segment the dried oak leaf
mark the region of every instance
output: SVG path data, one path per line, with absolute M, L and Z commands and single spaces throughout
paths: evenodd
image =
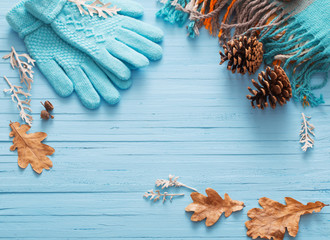
M 233 200 L 226 193 L 223 200 L 220 195 L 214 190 L 208 187 L 205 191 L 208 196 L 207 197 L 200 193 L 195 192 L 191 193 L 191 197 L 194 202 L 190 204 L 184 209 L 188 212 L 194 212 L 191 218 L 192 221 L 201 221 L 206 218 L 206 226 L 211 226 L 215 224 L 223 213 L 225 213 L 225 217 L 229 217 L 233 212 L 242 210 L 244 207 L 244 203 L 239 201 Z
M 252 219 L 248 221 L 245 224 L 248 230 L 246 234 L 254 239 L 259 237 L 265 239 L 282 240 L 284 237 L 286 229 L 287 229 L 290 236 L 294 237 L 298 234 L 300 216 L 307 214 L 310 214 L 314 212 L 320 212 L 323 207 L 326 206 L 324 203 L 318 201 L 314 203 L 310 202 L 305 205 L 292 198 L 288 197 L 285 198 L 286 206 L 280 203 L 265 197 L 259 200 L 259 203 L 262 209 L 258 208 L 254 208 L 248 211 L 248 217 Z
M 51 160 L 46 155 L 52 155 L 56 150 L 46 144 L 40 143 L 47 137 L 47 133 L 39 132 L 27 134 L 31 127 L 25 124 L 21 125 L 17 122 L 12 123 L 11 121 L 10 126 L 12 130 L 9 135 L 10 137 L 14 137 L 13 144 L 10 148 L 11 151 L 15 151 L 17 148 L 18 154 L 18 165 L 22 168 L 26 168 L 30 164 L 35 172 L 39 174 L 45 169 L 49 170 L 53 165 Z

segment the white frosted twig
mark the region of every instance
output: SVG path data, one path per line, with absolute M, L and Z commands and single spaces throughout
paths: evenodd
M 184 187 L 192 190 L 197 192 L 198 191 L 194 188 L 188 186 L 182 183 L 177 181 L 179 177 L 175 177 L 175 176 L 170 174 L 169 176 L 169 180 L 161 179 L 156 180 L 155 184 L 156 184 L 157 187 L 162 186 L 162 189 L 172 187 Z
M 313 148 L 314 143 L 314 139 L 311 137 L 314 136 L 315 138 L 315 133 L 312 131 L 315 129 L 314 125 L 310 124 L 307 120 L 312 118 L 304 115 L 306 114 L 302 113 L 302 121 L 300 133 L 300 143 L 304 144 L 301 148 L 305 153 L 308 149 L 309 148 Z
M 121 9 L 114 6 L 110 7 L 110 5 L 113 3 L 109 2 L 105 4 L 99 0 L 94 0 L 94 2 L 90 4 L 89 4 L 85 2 L 89 2 L 92 0 L 68 0 L 68 1 L 73 3 L 76 4 L 81 14 L 89 15 L 93 17 L 94 14 L 98 14 L 99 17 L 107 18 L 109 16 L 111 17 L 119 12 Z M 87 10 L 87 11 L 85 10 L 86 8 Z
M 25 112 L 27 111 L 31 113 L 32 111 L 30 107 L 29 108 L 31 100 L 29 99 L 28 98 L 32 95 L 28 93 L 26 93 L 23 91 L 21 86 L 16 86 L 11 84 L 9 80 L 8 80 L 6 76 L 4 76 L 4 78 L 7 83 L 10 87 L 10 89 L 4 89 L 5 94 L 6 93 L 10 93 L 12 94 L 11 97 L 13 102 L 16 103 L 17 101 L 17 107 L 20 111 L 20 116 L 24 122 L 25 121 L 30 127 L 32 124 L 33 117 L 29 114 Z M 19 95 L 21 95 L 25 97 L 25 100 L 21 100 L 19 97 Z
M 170 2 L 172 6 L 176 6 L 178 4 L 178 0 L 158 0 L 159 2 L 163 4 L 168 4 L 166 3 Z
M 172 201 L 173 197 L 178 196 L 184 196 L 184 194 L 170 194 L 166 192 L 162 193 L 158 190 L 157 190 L 154 192 L 153 190 L 149 190 L 149 191 L 145 193 L 143 197 L 148 198 L 149 196 L 151 201 L 152 199 L 154 202 L 158 201 L 162 196 L 163 203 L 167 200 L 166 197 L 170 197 L 170 199 L 168 200 Z
M 10 58 L 10 63 L 13 69 L 18 68 L 20 76 L 21 83 L 24 83 L 27 87 L 30 92 L 31 89 L 31 85 L 33 82 L 33 75 L 34 71 L 32 69 L 35 65 L 35 60 L 34 60 L 27 54 L 18 54 L 14 48 L 13 46 L 10 54 L 4 56 L 3 59 L 7 59 Z M 26 61 L 23 61 L 22 58 L 26 58 Z

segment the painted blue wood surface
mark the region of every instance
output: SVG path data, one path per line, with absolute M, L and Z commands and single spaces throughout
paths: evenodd
M 165 23 L 154 15 L 160 6 L 154 0 L 139 0 L 145 7 L 144 21 L 159 25 L 165 33 L 163 60 L 133 73 L 134 85 L 130 90 L 122 92 L 122 102 L 114 108 L 103 103 L 97 111 L 89 111 L 82 106 L 75 95 L 65 99 L 58 97 L 40 73 L 36 71 L 32 94 L 32 106 L 35 120 L 31 131 L 44 131 L 48 133 L 47 143 L 55 148 L 56 152 L 51 158 L 54 164 L 53 169 L 37 176 L 30 167 L 22 171 L 17 165 L 17 153 L 8 151 L 11 144 L 9 121 L 18 121 L 18 111 L 8 95 L 0 93 L 0 239 L 139 239 L 216 239 L 247 240 L 244 222 L 248 220 L 247 211 L 258 206 L 258 199 L 265 196 L 283 203 L 284 197 L 289 196 L 302 202 L 319 201 L 330 203 L 330 127 L 329 123 L 330 105 L 330 85 L 323 89 L 326 104 L 314 109 L 306 108 L 305 113 L 313 117 L 311 121 L 316 127 L 316 141 L 314 150 L 303 153 L 300 149 L 299 138 L 301 105 L 292 102 L 275 110 L 253 110 L 245 97 L 250 78 L 233 75 L 223 66 L 218 65 L 219 60 L 217 40 L 208 36 L 204 31 L 197 40 L 187 39 L 185 29 Z M 182 192 L 187 195 L 165 203 L 153 203 L 142 198 L 144 192 L 153 188 L 156 178 L 167 178 L 169 173 L 180 175 L 182 181 L 204 193 L 205 188 L 211 187 L 221 194 L 227 193 L 234 199 L 244 201 L 247 208 L 225 219 L 224 215 L 212 228 L 206 228 L 204 222 L 194 223 L 190 221 L 191 213 L 185 213 L 184 209 L 191 201 L 188 190 L 174 189 L 170 192 Z M 318 213 L 301 217 L 298 240 L 330 240 L 330 206 Z M 4 15 L 16 1 L 2 0 L 0 4 L 0 55 L 7 55 L 12 45 L 20 52 L 25 51 L 23 43 L 9 27 L 5 20 Z M 49 99 L 55 106 L 54 121 L 43 122 L 38 118 L 42 108 L 40 101 Z M 6 75 L 13 83 L 18 83 L 18 73 L 12 70 L 8 62 L 0 60 L 0 75 Z M 6 83 L 0 80 L 0 89 L 7 88 Z

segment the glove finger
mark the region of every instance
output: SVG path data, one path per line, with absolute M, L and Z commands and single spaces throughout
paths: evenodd
M 154 26 L 132 18 L 125 17 L 125 21 L 123 21 L 122 26 L 123 27 L 126 29 L 130 30 L 139 34 L 152 41 L 157 43 L 162 41 L 164 36 L 164 35 L 163 31 L 159 28 Z
M 54 59 L 46 62 L 38 62 L 38 65 L 39 69 L 47 79 L 57 94 L 62 97 L 67 97 L 73 93 L 74 89 L 73 84 L 69 78 L 63 70 Z
M 90 109 L 94 109 L 98 107 L 99 107 L 101 101 L 99 96 L 84 71 L 80 68 L 75 68 L 73 69 L 71 68 L 67 70 L 67 73 L 74 85 L 74 88 L 80 100 L 85 107 Z
M 127 80 L 130 78 L 131 74 L 130 69 L 122 62 L 118 59 L 113 56 L 104 48 L 100 52 L 96 57 L 94 57 L 95 62 L 96 62 L 106 69 L 111 72 L 120 79 L 123 80 Z
M 128 81 L 123 81 L 115 77 L 111 79 L 114 84 L 115 85 L 120 89 L 124 90 L 129 89 L 132 85 L 133 82 L 132 79 L 126 80 Z
M 132 80 L 131 79 L 124 81 L 119 79 L 110 72 L 105 69 L 104 68 L 100 66 L 100 67 L 103 71 L 113 83 L 116 87 L 120 89 L 125 90 L 131 87 L 132 83 Z
M 117 104 L 120 100 L 120 95 L 118 91 L 112 84 L 109 80 L 107 76 L 94 62 L 91 60 L 81 66 L 85 73 L 89 78 L 94 87 L 104 100 L 108 103 L 112 105 Z M 122 82 L 126 82 L 128 81 L 124 81 Z
M 121 42 L 118 41 L 114 39 L 109 39 L 108 42 L 106 49 L 115 57 L 129 64 L 135 68 L 139 68 L 147 66 L 149 64 L 149 60 L 144 56 Z
M 162 48 L 157 44 L 136 33 L 126 29 L 122 28 L 118 30 L 118 35 L 116 39 L 124 43 L 138 52 L 142 54 L 148 58 L 149 59 L 155 61 L 161 59 L 162 55 Z
M 110 2 L 113 4 L 110 6 L 116 6 L 121 9 L 119 12 L 122 16 L 123 15 L 136 18 L 143 16 L 144 12 L 142 5 L 134 1 L 126 0 L 108 0 L 104 2 Z

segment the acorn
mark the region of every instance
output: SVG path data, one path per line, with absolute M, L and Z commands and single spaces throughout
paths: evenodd
M 41 101 L 41 103 L 45 108 L 48 112 L 50 112 L 54 110 L 54 107 L 51 102 L 47 101 L 46 100 L 43 104 Z
M 40 115 L 42 119 L 47 120 L 49 120 L 49 118 L 54 119 L 54 115 L 53 117 L 50 113 L 54 108 L 54 106 L 48 101 L 43 102 L 45 103 L 41 102 L 41 103 L 44 107 L 47 110 L 42 110 Z
M 45 110 L 42 110 L 40 116 L 43 120 L 49 120 L 49 119 L 51 115 L 49 114 L 50 113 Z

